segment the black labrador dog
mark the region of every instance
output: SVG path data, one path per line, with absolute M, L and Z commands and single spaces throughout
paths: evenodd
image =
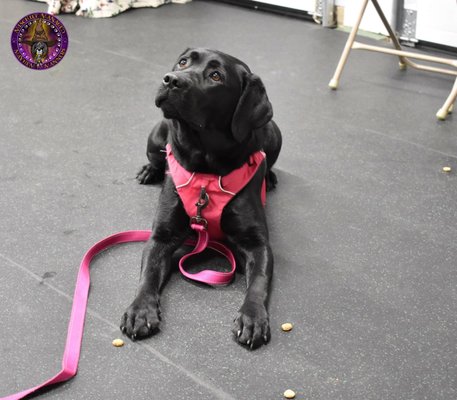
M 137 177 L 140 183 L 146 184 L 164 181 L 153 229 L 153 233 L 143 252 L 140 283 L 135 299 L 122 316 L 121 331 L 134 340 L 149 336 L 157 332 L 161 320 L 159 295 L 172 269 L 171 260 L 173 254 L 192 233 L 188 217 L 172 180 L 166 173 L 165 145 L 169 143 L 176 159 L 186 170 L 223 176 L 246 163 L 252 153 L 262 149 L 266 154 L 266 159 L 253 178 L 226 206 L 221 217 L 221 228 L 225 235 L 225 239 L 235 254 L 238 266 L 245 272 L 247 287 L 245 299 L 234 322 L 233 331 L 238 342 L 252 349 L 268 342 L 270 338 L 269 319 L 267 307 L 273 270 L 273 257 L 268 237 L 268 232 L 264 209 L 260 200 L 261 183 L 266 179 L 267 189 L 273 188 L 278 181 L 271 169 L 279 154 L 282 142 L 280 130 L 272 120 L 272 108 L 261 80 L 242 61 L 221 52 L 205 49 L 187 49 L 178 59 L 171 72 L 166 74 L 156 96 L 155 104 L 162 109 L 165 118 L 154 127 L 148 139 L 147 152 L 149 163 L 143 167 Z

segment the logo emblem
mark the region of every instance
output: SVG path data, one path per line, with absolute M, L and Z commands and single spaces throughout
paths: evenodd
M 50 14 L 40 12 L 27 15 L 20 20 L 14 27 L 11 37 L 11 44 L 14 55 L 20 63 L 29 68 L 37 70 L 43 70 L 48 69 L 58 64 L 63 58 L 67 52 L 68 46 L 68 34 L 63 24 L 54 16 Z

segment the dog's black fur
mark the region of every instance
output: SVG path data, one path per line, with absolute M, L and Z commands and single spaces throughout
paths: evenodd
M 164 150 L 166 143 L 170 143 L 175 157 L 187 170 L 224 176 L 248 161 L 250 154 L 260 150 L 265 151 L 267 158 L 252 180 L 247 185 L 224 209 L 221 220 L 221 227 L 237 259 L 237 265 L 245 271 L 247 286 L 245 299 L 234 322 L 233 331 L 238 342 L 251 348 L 255 348 L 270 340 L 269 318 L 267 309 L 273 268 L 273 256 L 269 241 L 265 215 L 260 196 L 261 185 L 265 176 L 268 190 L 278 183 L 271 169 L 279 154 L 282 140 L 280 130 L 272 120 L 272 108 L 262 82 L 242 61 L 221 52 L 205 49 L 187 49 L 179 58 L 172 71 L 165 76 L 156 96 L 156 105 L 162 109 L 165 118 L 154 127 L 148 139 L 147 154 L 149 161 L 138 174 L 138 180 L 144 184 L 164 181 L 152 235 L 143 252 L 140 283 L 136 297 L 122 317 L 121 330 L 132 339 L 143 338 L 157 332 L 161 320 L 159 295 L 171 271 L 171 257 L 191 233 L 189 219 L 177 194 L 171 177 L 165 174 L 166 162 Z

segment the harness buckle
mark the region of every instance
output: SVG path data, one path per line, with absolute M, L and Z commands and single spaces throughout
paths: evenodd
M 196 216 L 191 217 L 190 222 L 191 225 L 194 224 L 202 225 L 205 229 L 207 229 L 208 223 L 206 219 L 201 216 L 201 213 L 204 208 L 208 205 L 209 201 L 209 197 L 204 186 L 202 186 L 201 189 L 200 196 L 198 200 L 195 204 L 197 208 L 197 212 Z
M 207 229 L 208 225 L 208 223 L 206 219 L 201 217 L 195 216 L 190 219 L 190 225 L 199 225 L 203 226 L 205 230 Z

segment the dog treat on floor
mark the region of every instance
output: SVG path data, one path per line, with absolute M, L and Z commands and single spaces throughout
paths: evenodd
M 284 392 L 284 397 L 287 399 L 294 399 L 296 394 L 294 394 L 296 393 L 292 390 L 289 389 Z
M 115 339 L 112 341 L 112 345 L 116 347 L 122 347 L 124 345 L 124 341 L 121 339 Z
M 293 328 L 293 324 L 291 323 L 285 323 L 281 325 L 281 329 L 285 332 L 291 331 Z
M 446 166 L 442 168 L 442 171 L 445 172 L 451 172 L 451 167 Z

